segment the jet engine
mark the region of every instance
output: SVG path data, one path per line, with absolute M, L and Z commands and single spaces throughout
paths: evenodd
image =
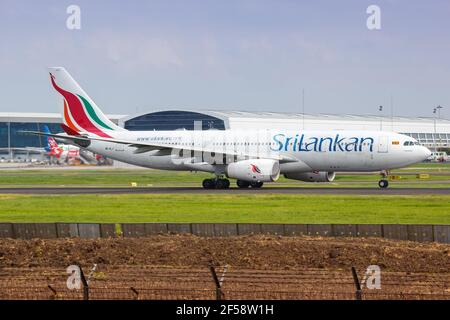
M 232 163 L 229 164 L 226 169 L 226 175 L 230 178 L 234 178 L 240 180 L 251 182 L 257 181 L 260 182 L 270 182 L 275 181 L 279 178 L 280 172 L 280 167 L 279 162 L 275 160 L 265 159 L 257 159 L 251 160 L 244 160 Z
M 290 179 L 303 181 L 308 182 L 330 182 L 334 180 L 335 176 L 335 172 L 307 172 L 305 173 L 288 173 L 284 174 L 285 178 Z

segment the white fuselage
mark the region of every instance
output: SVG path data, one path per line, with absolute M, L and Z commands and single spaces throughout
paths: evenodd
M 93 141 L 86 149 L 116 160 L 144 167 L 169 170 L 196 170 L 213 172 L 230 162 L 248 158 L 279 158 L 281 173 L 321 171 L 372 171 L 387 170 L 402 167 L 425 160 L 431 154 L 428 149 L 419 145 L 414 139 L 407 136 L 391 132 L 357 131 L 312 131 L 274 130 L 222 130 L 188 131 L 183 130 L 167 131 L 122 131 L 114 132 L 114 138 L 120 140 L 153 143 L 167 148 L 142 150 L 138 152 L 136 147 L 123 144 L 101 141 Z M 188 161 L 194 157 L 198 163 L 207 161 L 210 165 L 197 167 Z M 174 154 L 173 149 L 197 150 L 195 154 L 188 152 Z M 226 159 L 225 163 L 220 162 L 223 158 L 222 154 L 233 155 Z M 220 161 L 216 157 L 220 154 Z M 178 161 L 183 158 L 187 161 Z

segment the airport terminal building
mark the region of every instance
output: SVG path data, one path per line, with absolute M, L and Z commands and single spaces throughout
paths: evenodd
M 41 151 L 38 149 L 43 149 L 46 145 L 46 138 L 39 136 L 27 134 L 20 131 L 42 131 L 46 124 L 52 133 L 59 133 L 63 131 L 60 125 L 61 121 L 61 115 L 57 113 L 30 113 L 8 112 L 0 112 L 0 161 L 12 160 L 21 162 L 36 159 L 41 159 Z M 119 119 L 125 117 L 122 115 L 110 115 L 110 119 L 117 124 Z
M 442 148 L 450 148 L 450 120 L 430 117 L 386 117 L 370 115 L 307 114 L 264 112 L 226 111 L 206 110 L 208 111 L 167 109 L 143 113 L 129 116 L 121 115 L 107 115 L 112 121 L 129 130 L 135 131 L 154 130 L 173 130 L 180 129 L 193 130 L 195 121 L 201 121 L 203 130 L 214 129 L 218 130 L 237 129 L 277 128 L 281 129 L 310 130 L 375 130 L 394 131 L 408 135 L 416 139 L 423 145 L 431 149 Z M 41 131 L 43 125 L 47 125 L 53 133 L 57 133 L 63 131 L 59 125 L 61 117 L 58 113 L 8 113 L 2 112 L 0 116 L 0 160 L 15 159 L 26 159 L 32 156 L 33 151 L 27 151 L 26 148 L 43 148 L 45 144 L 44 138 L 26 134 L 19 131 L 26 130 Z

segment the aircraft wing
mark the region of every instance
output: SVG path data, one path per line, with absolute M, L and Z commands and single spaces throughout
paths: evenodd
M 245 153 L 237 152 L 233 150 L 221 150 L 204 148 L 193 146 L 184 146 L 176 147 L 167 144 L 154 142 L 146 142 L 108 138 L 95 137 L 84 135 L 77 136 L 62 134 L 54 134 L 36 131 L 21 131 L 24 133 L 39 135 L 50 136 L 55 138 L 69 140 L 81 145 L 85 142 L 89 142 L 93 140 L 127 145 L 137 149 L 133 152 L 136 154 L 143 153 L 155 150 L 160 150 L 162 154 L 171 154 L 167 152 L 173 149 L 182 150 L 188 150 L 202 152 L 206 152 L 218 154 L 222 154 L 232 156 L 242 156 L 252 158 L 262 158 L 276 160 L 280 161 L 281 163 L 290 162 L 297 162 L 298 160 L 292 157 L 273 153 L 271 154 L 260 154 L 252 152 Z
M 10 148 L 4 148 L 7 150 L 12 149 L 10 150 L 17 151 L 24 151 L 37 152 L 41 152 L 43 153 L 47 151 L 43 148 L 33 147 L 12 147 Z

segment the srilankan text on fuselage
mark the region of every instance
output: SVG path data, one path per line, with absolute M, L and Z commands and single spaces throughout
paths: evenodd
M 271 148 L 272 151 L 299 152 L 364 152 L 364 151 L 373 152 L 374 138 L 372 137 L 354 137 L 356 136 L 348 137 L 342 136 L 338 133 L 333 136 L 320 137 L 312 136 L 308 136 L 304 134 L 296 134 L 295 136 L 291 136 L 281 133 L 273 135 L 272 139 L 274 144 Z
M 202 137 L 200 140 L 213 141 L 218 145 L 222 145 L 227 146 L 235 141 L 237 145 L 246 145 L 260 142 L 264 143 L 270 141 L 270 150 L 276 152 L 373 152 L 375 138 L 370 136 L 360 136 L 354 135 L 350 136 L 346 136 L 341 133 L 323 136 L 312 134 L 298 133 L 294 135 L 283 133 L 277 133 L 264 136 L 263 132 L 259 132 L 251 137 L 242 132 L 229 132 L 225 131 L 214 136 L 214 139 Z M 148 142 L 152 141 L 161 143 L 178 144 L 182 145 L 186 142 L 191 142 L 200 138 L 205 131 L 196 132 L 200 135 L 195 137 L 195 130 L 192 136 L 154 135 L 147 137 L 137 137 L 137 141 L 141 142 L 143 141 Z

